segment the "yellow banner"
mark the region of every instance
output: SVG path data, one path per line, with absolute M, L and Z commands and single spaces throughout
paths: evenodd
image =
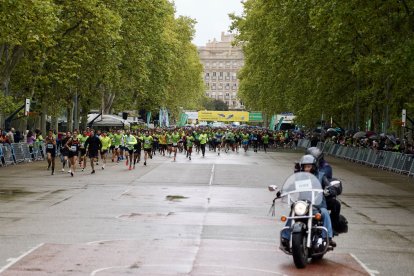
M 201 121 L 212 121 L 231 122 L 247 122 L 249 119 L 249 112 L 241 111 L 199 111 L 198 114 L 198 120 Z

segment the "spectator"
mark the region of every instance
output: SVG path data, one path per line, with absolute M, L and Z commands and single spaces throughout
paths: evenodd
M 13 128 L 11 128 L 9 132 L 7 134 L 8 139 L 9 143 L 14 143 L 15 141 L 14 142 L 14 137 L 15 129 Z
M 26 136 L 26 142 L 29 146 L 30 151 L 32 155 L 32 159 L 33 157 L 34 159 L 33 150 L 34 143 L 36 139 L 36 135 L 30 130 L 29 130 Z
M 6 132 L 4 131 L 2 131 L 4 130 L 0 128 L 0 143 L 9 143 L 8 137 Z
M 21 142 L 22 139 L 21 132 L 18 130 L 17 129 L 14 135 L 14 142 L 17 143 Z

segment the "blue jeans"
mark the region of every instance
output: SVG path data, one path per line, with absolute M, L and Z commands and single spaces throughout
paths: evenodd
M 319 209 L 321 213 L 323 221 L 323 225 L 326 229 L 327 228 L 328 233 L 328 237 L 332 239 L 333 235 L 332 225 L 329 213 L 327 209 L 322 207 L 322 208 Z M 282 231 L 282 238 L 290 240 L 291 229 L 290 228 Z M 285 227 L 286 226 L 290 227 L 292 222 L 292 221 L 290 218 L 286 223 Z M 326 234 L 324 230 L 322 233 L 322 238 L 326 239 Z

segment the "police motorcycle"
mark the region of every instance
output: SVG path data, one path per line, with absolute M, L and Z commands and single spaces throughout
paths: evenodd
M 320 182 L 313 174 L 306 172 L 296 172 L 286 179 L 280 191 L 276 185 L 271 185 L 267 188 L 271 191 L 277 192 L 270 211 L 275 215 L 275 201 L 279 199 L 288 204 L 290 211 L 289 216 L 281 216 L 281 221 L 287 223 L 280 233 L 280 249 L 285 253 L 293 256 L 294 263 L 297 268 L 305 268 L 309 259 L 321 259 L 329 251 L 334 249 L 330 242 L 328 236 L 328 230 L 323 224 L 323 220 L 321 212 L 317 207 L 321 204 L 324 198 L 324 191 Z M 338 180 L 333 180 L 331 185 L 339 185 Z

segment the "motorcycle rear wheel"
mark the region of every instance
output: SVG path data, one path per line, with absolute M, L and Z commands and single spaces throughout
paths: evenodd
M 292 253 L 295 265 L 298 268 L 305 268 L 307 264 L 308 256 L 308 249 L 306 246 L 306 235 L 303 233 L 296 233 L 292 234 Z

